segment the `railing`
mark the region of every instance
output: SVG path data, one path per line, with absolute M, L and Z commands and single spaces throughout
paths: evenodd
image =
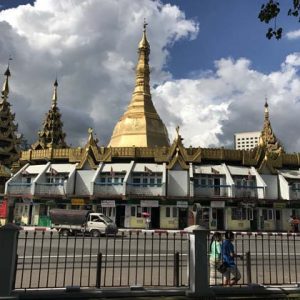
M 300 199 L 300 190 L 299 188 L 291 187 L 289 189 L 290 200 L 295 200 Z
M 149 183 L 145 184 L 141 183 L 127 183 L 127 193 L 130 194 L 142 195 L 151 196 L 162 196 L 163 194 L 163 184 L 161 183 Z
M 235 262 L 241 274 L 241 279 L 237 284 L 244 285 L 252 284 L 269 285 L 290 285 L 298 283 L 300 278 L 300 254 L 299 250 L 300 246 L 300 235 L 293 233 L 247 233 L 236 233 L 234 243 L 235 252 L 243 256 L 243 260 L 236 258 Z M 210 274 L 210 285 L 220 285 L 224 284 L 224 280 L 222 274 L 215 272 L 211 267 Z
M 218 196 L 225 197 L 229 195 L 228 190 L 232 187 L 229 185 L 218 185 L 200 184 L 195 184 L 194 187 L 194 192 L 195 196 L 204 196 L 209 197 Z
M 88 236 L 74 236 L 62 237 L 56 232 L 21 231 L 18 240 L 18 253 L 15 289 L 58 288 L 69 286 L 92 287 L 126 287 L 139 285 L 153 287 L 188 286 L 187 269 L 189 258 L 189 243 L 188 234 L 183 232 L 153 231 L 139 231 L 123 231 L 116 236 L 110 236 L 95 238 Z
M 65 192 L 64 183 L 36 183 L 36 185 L 35 194 L 44 195 L 62 195 L 62 196 L 66 194 Z
M 8 186 L 7 193 L 11 195 L 15 194 L 19 195 L 20 194 L 31 194 L 31 184 L 33 183 L 26 183 L 16 182 L 12 182 L 8 184 Z
M 257 198 L 258 196 L 258 189 L 262 189 L 265 187 L 257 186 L 239 186 L 235 185 L 235 197 L 247 198 L 249 197 L 253 198 Z
M 99 196 L 100 195 L 118 195 L 123 194 L 123 183 L 107 183 L 95 182 L 94 185 L 94 194 Z

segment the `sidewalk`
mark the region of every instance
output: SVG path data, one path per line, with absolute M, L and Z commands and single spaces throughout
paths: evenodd
M 35 290 L 17 291 L 13 294 L 19 299 L 54 299 L 84 299 L 89 300 L 106 298 L 127 300 L 131 299 L 140 300 L 186 300 L 191 299 L 220 300 L 224 300 L 269 299 L 294 299 L 292 300 L 300 299 L 300 288 L 296 286 L 294 287 L 274 287 L 252 286 L 248 287 L 215 287 L 211 288 L 215 294 L 215 297 L 207 297 L 203 298 L 197 295 L 190 297 L 186 296 L 187 288 L 159 289 L 145 289 L 141 288 L 137 289 L 124 288 L 86 289 L 81 289 L 78 287 L 72 287 L 64 289 Z

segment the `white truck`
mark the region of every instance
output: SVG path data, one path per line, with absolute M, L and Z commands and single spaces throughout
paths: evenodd
M 118 229 L 115 223 L 108 217 L 101 213 L 96 213 L 89 210 L 51 209 L 49 213 L 52 225 L 51 227 L 56 229 L 61 235 L 65 236 L 72 235 L 80 233 L 84 234 L 88 234 L 94 237 L 98 237 L 103 234 L 104 235 L 113 235 L 118 233 Z

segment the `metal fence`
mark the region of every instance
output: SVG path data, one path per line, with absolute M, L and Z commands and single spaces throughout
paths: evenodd
M 68 286 L 93 287 L 127 287 L 131 286 L 160 287 L 188 286 L 188 279 L 189 243 L 188 234 L 184 232 L 154 231 L 123 231 L 116 236 L 104 236 L 97 238 L 82 235 L 63 237 L 56 232 L 34 231 L 20 231 L 18 239 L 18 252 L 15 285 L 15 289 L 56 288 L 62 288 Z
M 235 262 L 242 276 L 238 284 L 243 285 L 255 284 L 268 285 L 287 285 L 298 284 L 300 279 L 300 234 L 294 233 L 265 233 L 237 232 L 233 242 L 234 248 L 236 253 L 242 255 L 242 261 L 239 257 L 235 258 Z M 224 284 L 224 279 L 222 274 L 210 270 L 211 275 L 210 282 L 211 285 L 220 285 Z M 209 254 L 210 239 L 207 242 Z

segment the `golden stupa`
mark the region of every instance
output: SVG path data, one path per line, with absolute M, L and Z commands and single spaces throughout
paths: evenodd
M 149 62 L 150 46 L 146 36 L 146 23 L 144 23 L 143 35 L 138 48 L 139 57 L 136 69 L 136 80 L 134 92 L 133 92 L 131 101 L 126 111 L 115 126 L 111 139 L 108 146 L 111 147 L 144 147 L 169 146 L 169 140 L 167 130 L 164 124 L 160 118 L 155 108 L 151 99 L 150 86 L 150 75 Z

